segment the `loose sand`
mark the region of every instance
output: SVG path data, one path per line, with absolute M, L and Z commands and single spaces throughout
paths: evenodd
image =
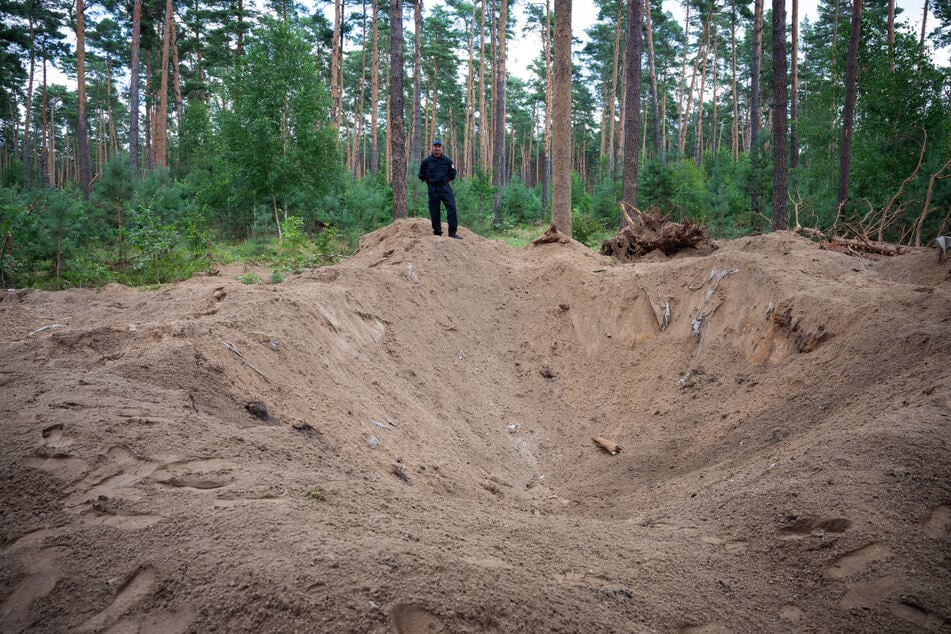
M 242 285 L 238 268 L 149 291 L 112 285 L 97 291 L 0 291 L 0 629 L 4 632 L 613 632 L 919 632 L 951 629 L 951 267 L 927 248 L 873 261 L 826 251 L 788 232 L 718 243 L 716 252 L 619 264 L 572 242 L 514 249 L 463 230 L 464 241 L 432 236 L 426 219 L 400 221 L 364 237 L 354 258 L 274 284 Z M 614 457 L 591 441 L 598 436 L 622 447 Z

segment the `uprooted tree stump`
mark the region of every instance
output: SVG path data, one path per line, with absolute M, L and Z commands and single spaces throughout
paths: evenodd
M 632 219 L 622 202 L 621 212 L 626 224 L 615 237 L 603 241 L 600 250 L 601 254 L 615 257 L 622 261 L 629 262 L 641 257 L 657 249 L 668 255 L 686 248 L 714 248 L 703 227 L 688 220 L 683 223 L 674 222 L 656 212 L 644 213 L 632 207 L 636 217 Z

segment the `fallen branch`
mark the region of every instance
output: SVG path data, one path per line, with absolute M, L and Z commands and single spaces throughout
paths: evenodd
M 612 441 L 611 441 L 601 437 L 595 437 L 591 439 L 602 449 L 612 455 L 616 455 L 622 451 L 622 447 Z
M 894 195 L 885 206 L 882 211 L 882 217 L 878 229 L 878 241 L 882 242 L 884 231 L 890 223 L 889 214 L 893 206 L 902 194 L 906 185 L 916 180 L 926 152 L 927 144 L 927 130 L 922 127 L 924 137 L 920 147 L 919 157 L 916 166 L 911 174 L 905 178 Z M 901 209 L 901 205 L 899 205 L 899 210 Z
M 39 333 L 47 330 L 52 329 L 63 327 L 61 324 L 49 324 L 51 325 L 44 326 L 30 332 L 27 336 L 32 336 Z
M 840 246 L 844 248 L 868 253 L 872 253 L 889 256 L 901 255 L 904 251 L 900 245 L 896 245 L 880 242 L 867 240 L 863 238 L 859 239 L 851 239 L 838 236 L 833 236 L 828 240 L 831 244 Z
M 237 356 L 243 361 L 253 370 L 263 378 L 266 382 L 270 383 L 272 381 L 252 363 L 243 356 L 236 348 L 233 343 L 223 340 L 222 339 L 222 343 L 233 353 Z

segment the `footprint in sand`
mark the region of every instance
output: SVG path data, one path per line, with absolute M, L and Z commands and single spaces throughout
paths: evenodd
M 923 529 L 926 535 L 935 538 L 941 538 L 951 533 L 951 506 L 940 505 L 933 509 L 929 516 L 923 523 Z
M 826 576 L 836 579 L 844 579 L 858 572 L 871 562 L 885 559 L 890 556 L 889 549 L 877 543 L 872 543 L 852 551 L 835 560 L 825 571 Z
M 913 598 L 909 597 L 905 597 L 892 608 L 892 613 L 899 617 L 924 629 L 930 631 L 940 631 L 947 632 L 951 626 L 951 619 L 948 619 L 922 606 Z
M 60 549 L 41 549 L 41 545 L 46 537 L 61 534 L 61 529 L 40 529 L 25 535 L 3 550 L 3 554 L 14 553 L 23 569 L 23 575 L 14 583 L 12 591 L 0 606 L 0 621 L 3 631 L 21 631 L 30 625 L 30 610 L 33 603 L 50 593 L 63 574 L 55 561 Z
M 807 536 L 812 535 L 818 536 L 824 534 L 838 534 L 843 533 L 852 526 L 852 522 L 845 518 L 836 518 L 824 519 L 808 517 L 796 519 L 791 523 L 779 529 L 779 535 L 781 539 L 801 539 Z
M 100 631 L 112 624 L 116 623 L 121 616 L 151 593 L 156 583 L 158 576 L 157 571 L 150 566 L 144 566 L 136 570 L 120 587 L 116 595 L 107 607 L 80 625 L 75 631 L 84 632 Z
M 108 462 L 88 475 L 76 486 L 76 491 L 65 500 L 67 508 L 74 507 L 101 497 L 136 497 L 131 488 L 161 467 L 161 463 L 139 459 L 124 447 L 114 446 L 107 451 Z
M 893 576 L 888 576 L 867 582 L 852 584 L 839 601 L 839 607 L 844 610 L 848 610 L 856 608 L 867 609 L 875 608 L 888 596 L 898 591 L 899 587 L 898 577 Z
M 191 606 L 186 606 L 180 609 L 155 612 L 139 617 L 124 618 L 108 629 L 104 634 L 183 634 L 189 630 L 197 615 L 197 610 Z
M 27 467 L 37 469 L 51 474 L 61 480 L 68 482 L 74 482 L 80 479 L 88 472 L 89 468 L 86 462 L 65 453 L 58 453 L 41 457 L 33 456 L 21 459 L 20 463 Z
M 147 514 L 139 514 L 114 511 L 110 509 L 94 508 L 82 514 L 82 523 L 87 526 L 107 526 L 124 530 L 140 530 L 151 526 L 163 519 L 161 515 Z
M 394 626 L 399 634 L 439 634 L 449 631 L 444 622 L 436 615 L 421 607 L 409 604 L 401 604 L 392 609 L 391 615 Z
M 172 487 L 189 489 L 197 491 L 205 491 L 219 489 L 234 482 L 235 478 L 232 474 L 234 464 L 218 459 L 203 459 L 171 463 L 153 474 L 153 478 L 160 484 Z
M 54 424 L 41 430 L 42 441 L 42 445 L 51 448 L 62 448 L 73 444 L 72 440 L 65 436 L 63 424 Z
M 37 455 L 21 459 L 20 463 L 27 467 L 47 472 L 64 481 L 73 482 L 84 476 L 90 470 L 86 462 L 63 451 L 67 447 L 74 442 L 63 433 L 63 424 L 54 424 L 41 430 L 42 439 L 36 451 Z

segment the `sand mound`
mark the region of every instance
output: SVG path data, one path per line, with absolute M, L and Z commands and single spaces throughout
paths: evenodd
M 462 242 L 431 236 L 426 220 L 406 220 L 365 236 L 354 258 L 271 285 L 243 285 L 229 272 L 150 291 L 111 286 L 98 291 L 8 291 L 0 295 L 0 409 L 2 496 L 0 615 L 3 631 L 86 632 L 501 632 L 938 631 L 951 625 L 951 371 L 951 269 L 927 249 L 875 262 L 825 251 L 787 232 L 721 243 L 713 254 L 620 265 L 575 243 L 543 243 L 516 250 L 465 232 Z M 598 436 L 622 447 L 614 457 L 591 441 Z

